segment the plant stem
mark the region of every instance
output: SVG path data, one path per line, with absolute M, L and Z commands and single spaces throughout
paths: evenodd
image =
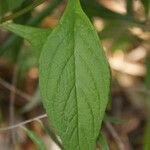
M 2 18 L 1 17 L 1 21 L 2 23 L 8 21 L 8 20 L 12 20 L 28 12 L 34 8 L 45 2 L 47 0 L 37 0 L 35 1 L 31 4 L 25 8 L 21 10 L 18 12 L 16 12 L 16 13 L 6 17 Z

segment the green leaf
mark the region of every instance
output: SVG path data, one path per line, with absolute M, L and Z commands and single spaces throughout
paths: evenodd
M 149 150 L 150 148 L 150 141 L 149 143 L 150 137 L 150 103 L 149 99 L 150 101 L 150 97 L 148 94 L 148 97 L 144 98 L 148 100 L 147 102 L 148 110 L 147 121 L 145 133 L 144 144 L 144 150 Z M 145 78 L 145 85 L 147 89 L 150 89 L 150 54 L 149 52 L 146 60 L 146 64 L 147 72 Z
M 50 28 L 46 29 L 43 29 L 32 27 L 21 25 L 16 24 L 12 23 L 4 23 L 0 25 L 0 27 L 8 30 L 24 38 L 29 41 L 34 48 L 40 51 L 41 51 L 42 48 L 48 36 L 51 32 L 51 29 Z
M 43 138 L 41 138 L 34 132 L 28 129 L 23 127 L 24 131 L 25 130 L 27 134 L 33 142 L 37 147 L 38 150 L 47 150 L 47 149 L 43 140 L 41 139 Z
M 134 17 L 130 15 L 126 15 L 125 13 L 125 15 L 117 13 L 105 7 L 96 0 L 81 0 L 81 5 L 82 3 L 83 8 L 87 14 L 91 17 L 95 16 L 102 17 L 104 19 L 115 20 L 126 21 L 130 23 L 140 24 L 140 22 L 134 18 Z
M 127 0 L 126 4 L 127 2 L 126 6 L 127 5 L 126 9 L 127 7 L 127 14 L 129 15 L 133 15 L 133 0 Z
M 134 35 L 130 32 L 128 28 L 129 28 L 129 25 L 123 22 L 113 21 L 107 21 L 105 24 L 105 25 L 104 29 L 100 32 L 100 37 L 103 39 L 108 39 L 112 41 L 110 46 L 110 50 L 112 51 L 121 50 L 127 51 L 131 45 L 131 44 L 134 45 L 140 44 L 138 43 L 142 40 L 140 38 Z
M 101 134 L 100 134 L 98 138 L 98 142 L 102 148 L 102 150 L 109 150 L 109 145 L 108 145 L 105 137 Z
M 146 14 L 147 14 L 150 19 L 150 0 L 141 0 L 144 6 Z
M 146 88 L 150 89 L 150 53 L 146 60 L 146 69 L 147 71 L 145 77 L 145 84 Z
M 63 148 L 59 140 L 58 139 L 57 135 L 56 135 L 52 129 L 51 129 L 45 124 L 40 120 L 39 119 L 39 123 L 40 123 L 42 127 L 49 136 L 61 149 L 62 150 L 63 150 Z
M 150 150 L 150 141 L 149 143 L 150 137 L 150 119 L 148 118 L 147 124 L 145 132 L 144 145 L 144 150 Z M 148 116 L 149 118 L 150 116 L 150 112 Z
M 59 25 L 55 28 L 49 37 L 44 45 L 40 59 L 39 73 L 39 77 L 41 94 L 46 111 L 51 122 L 57 133 L 60 137 L 62 141 L 62 144 L 65 150 L 94 150 L 96 145 L 96 141 L 99 134 L 99 129 L 100 129 L 104 114 L 109 97 L 110 75 L 108 63 L 98 37 L 95 30 L 87 17 L 82 10 L 80 6 L 79 0 L 69 0 L 68 5 Z
M 111 116 L 109 116 L 105 114 L 104 119 L 105 122 L 107 122 L 107 121 L 112 123 L 115 124 L 122 124 L 126 122 L 125 120 L 115 117 Z
M 0 15 L 1 15 L 7 12 L 8 11 L 10 11 L 18 7 L 22 4 L 24 0 L 15 0 L 15 3 L 14 0 L 0 0 Z
M 40 95 L 39 88 L 36 89 L 38 90 L 36 90 L 34 95 L 32 99 L 30 99 L 32 100 L 28 102 L 24 107 L 20 109 L 20 113 L 25 113 L 30 111 L 34 109 L 32 108 L 35 108 L 40 102 Z
M 38 50 L 37 52 L 37 50 L 30 47 L 23 47 L 19 55 L 18 62 L 18 69 L 17 78 L 20 79 L 24 77 L 29 70 L 30 69 L 34 67 L 38 66 L 39 52 Z M 8 58 L 8 55 L 5 56 Z M 11 56 L 9 57 L 12 57 L 12 53 Z
M 35 17 L 30 18 L 25 24 L 31 25 L 34 26 L 40 24 L 40 23 L 43 19 L 44 18 L 52 13 L 55 8 L 63 1 L 61 0 L 54 0 L 50 3 L 51 4 L 46 7 L 48 8 L 46 8 L 41 12 L 37 13 Z M 0 46 L 0 55 L 1 55 L 10 48 L 16 44 L 19 38 L 19 37 L 15 35 L 11 35 L 13 36 L 10 36 L 4 44 Z

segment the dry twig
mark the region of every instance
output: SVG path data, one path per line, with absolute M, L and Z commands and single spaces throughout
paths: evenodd
M 123 142 L 120 138 L 117 132 L 111 124 L 112 123 L 106 122 L 105 121 L 105 125 L 108 130 L 109 131 L 116 142 L 119 148 L 119 150 L 126 150 L 125 147 L 124 143 Z
M 31 96 L 21 91 L 12 85 L 5 81 L 0 77 L 0 84 L 6 88 L 11 91 L 13 91 L 19 96 L 28 101 L 29 101 L 33 98 Z
M 23 126 L 31 122 L 45 118 L 47 118 L 47 115 L 45 114 L 38 116 L 34 118 L 24 121 L 14 125 L 6 127 L 7 128 L 0 128 L 0 132 L 2 132 L 12 130 L 19 127 Z
M 15 110 L 14 106 L 15 100 L 15 91 L 16 87 L 15 89 L 17 80 L 17 74 L 18 66 L 16 65 L 14 69 L 12 81 L 12 84 L 14 88 L 11 90 L 10 97 L 9 112 L 9 124 L 10 126 L 14 124 L 15 120 Z M 13 129 L 10 133 L 10 137 L 12 141 L 13 146 L 15 147 L 16 139 L 16 131 L 14 130 Z

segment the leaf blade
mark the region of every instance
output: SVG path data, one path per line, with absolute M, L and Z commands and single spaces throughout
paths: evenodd
M 27 134 L 33 142 L 37 147 L 38 150 L 47 150 L 46 146 L 44 142 L 35 132 L 23 127 L 23 128 L 26 132 Z
M 150 1 L 148 0 L 141 0 L 142 4 L 143 3 L 146 14 L 147 14 L 148 18 L 150 18 Z
M 108 101 L 109 85 L 110 81 L 109 68 L 97 35 L 89 20 L 88 20 L 86 16 L 81 9 L 78 0 L 74 1 L 70 0 L 68 4 L 67 8 L 61 20 L 59 25 L 52 33 L 48 38 L 43 48 L 42 53 L 40 59 L 40 65 L 39 69 L 40 83 L 41 94 L 43 98 L 43 102 L 50 120 L 51 120 L 52 124 L 56 129 L 57 134 L 62 138 L 63 145 L 66 150 L 79 150 L 83 149 L 90 150 L 94 149 L 96 145 L 96 141 L 103 116 Z
M 26 25 L 21 25 L 13 23 L 4 23 L 0 25 L 1 28 L 6 29 L 18 35 L 18 36 L 22 36 L 20 37 L 24 38 L 29 41 L 32 46 L 36 49 L 40 51 L 41 51 L 42 48 L 47 38 L 51 32 L 51 29 L 50 28 L 46 29 L 37 28 L 33 27 L 25 26 Z
M 8 11 L 10 11 L 18 7 L 22 4 L 24 0 L 15 0 L 15 4 L 13 0 L 7 0 L 3 1 L 5 0 L 0 0 L 0 15 L 1 15 L 7 12 Z

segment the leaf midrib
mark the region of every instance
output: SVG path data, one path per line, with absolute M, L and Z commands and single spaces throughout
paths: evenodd
M 78 100 L 77 87 L 77 83 L 76 85 L 77 81 L 76 76 L 77 78 L 76 72 L 77 74 L 76 67 L 76 56 L 75 58 L 76 54 L 75 45 L 77 44 L 75 44 L 76 42 L 75 38 L 76 40 L 75 35 L 75 31 L 76 17 L 76 12 L 74 12 L 73 16 L 74 14 L 73 27 L 73 42 L 74 56 L 74 70 L 75 84 L 75 94 L 76 104 L 77 118 L 77 134 L 79 146 L 79 150 L 80 150 L 80 143 L 79 128 L 79 112 L 78 107 L 79 109 L 78 104 Z

